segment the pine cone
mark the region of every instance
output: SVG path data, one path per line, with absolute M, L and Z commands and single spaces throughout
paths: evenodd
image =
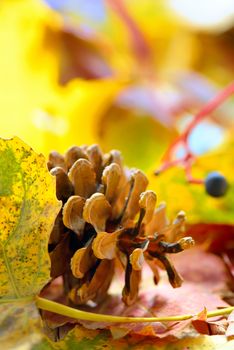
M 56 152 L 52 152 L 49 157 L 48 166 L 52 174 L 56 176 L 56 191 L 58 199 L 62 200 L 63 207 L 57 218 L 50 238 L 49 249 L 51 260 L 51 277 L 63 276 L 65 291 L 74 304 L 84 304 L 91 300 L 97 302 L 102 301 L 105 297 L 113 277 L 116 259 L 120 261 L 125 271 L 125 284 L 122 294 L 123 300 L 128 306 L 136 301 L 138 294 L 142 268 L 145 260 L 153 271 L 155 284 L 159 279 L 158 267 L 166 269 L 170 283 L 174 287 L 179 287 L 183 281 L 166 255 L 166 253 L 177 253 L 194 245 L 194 242 L 191 237 L 183 237 L 185 214 L 180 211 L 173 223 L 169 223 L 166 217 L 165 204 L 161 204 L 156 210 L 155 207 L 157 198 L 154 192 L 147 190 L 148 180 L 144 173 L 139 170 L 123 168 L 121 153 L 113 149 L 110 153 L 103 155 L 98 145 L 73 147 L 63 156 Z

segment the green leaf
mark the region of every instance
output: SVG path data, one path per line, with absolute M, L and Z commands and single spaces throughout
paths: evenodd
M 36 153 L 18 138 L 14 138 L 8 140 L 0 139 L 0 254 L 0 302 L 9 299 L 14 299 L 37 295 L 42 287 L 49 281 L 50 275 L 50 262 L 48 252 L 48 239 L 56 217 L 59 211 L 61 206 L 60 202 L 56 199 L 55 190 L 55 179 L 50 174 L 47 169 L 45 160 L 43 156 Z
M 157 177 L 152 175 L 153 171 L 151 172 L 150 187 L 155 191 L 158 196 L 159 201 L 167 201 L 169 216 L 173 216 L 182 209 L 186 211 L 189 223 L 209 223 L 230 224 L 234 224 L 234 218 L 233 214 L 234 208 L 234 185 L 233 170 L 234 166 L 233 149 L 233 142 L 228 142 L 219 149 L 204 156 L 198 157 L 192 168 L 193 177 L 204 180 L 208 173 L 212 171 L 217 171 L 223 174 L 226 178 L 229 184 L 229 188 L 225 196 L 218 198 L 213 198 L 206 193 L 204 185 L 190 184 L 186 181 L 184 169 L 180 167 L 174 167 L 166 171 Z

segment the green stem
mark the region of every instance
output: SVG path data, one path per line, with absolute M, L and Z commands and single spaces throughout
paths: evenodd
M 83 311 L 72 308 L 50 300 L 39 297 L 36 297 L 36 304 L 38 308 L 59 314 L 65 316 L 76 319 L 98 322 L 128 323 L 157 322 L 182 321 L 196 317 L 196 313 L 195 315 L 188 314 L 186 315 L 172 316 L 152 317 L 134 317 L 116 316 L 100 314 Z M 226 314 L 230 314 L 233 310 L 234 312 L 234 307 L 228 307 L 223 309 L 207 312 L 207 317 L 221 316 Z
M 7 299 L 3 298 L 1 299 L 0 297 L 0 305 L 2 304 L 17 303 L 21 303 L 26 302 L 26 303 L 30 302 L 34 302 L 35 300 L 35 296 L 33 295 L 34 296 L 30 296 L 15 298 L 11 298 Z

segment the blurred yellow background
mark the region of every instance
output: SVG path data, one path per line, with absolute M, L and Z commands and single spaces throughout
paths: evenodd
M 234 61 L 234 36 L 233 21 L 234 7 L 232 1 L 162 1 L 98 0 L 94 2 L 68 1 L 13 0 L 0 2 L 0 120 L 1 136 L 6 138 L 17 135 L 37 150 L 47 155 L 50 150 L 55 149 L 62 152 L 72 144 L 88 144 L 99 141 L 105 152 L 111 148 L 121 148 L 127 164 L 149 169 L 159 160 L 169 143 L 181 129 L 183 123 L 221 88 L 232 80 Z M 231 99 L 209 126 L 225 132 L 232 127 L 234 106 Z M 221 137 L 214 133 L 213 140 Z

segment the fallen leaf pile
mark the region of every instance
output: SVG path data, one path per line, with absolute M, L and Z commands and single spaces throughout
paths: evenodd
M 148 182 L 144 174 L 138 170 L 131 170 L 123 167 L 119 153 L 115 150 L 104 156 L 97 146 L 71 148 L 64 157 L 55 152 L 51 153 L 48 165 L 53 176 L 49 173 L 44 157 L 35 153 L 32 149 L 17 138 L 6 140 L 0 139 L 1 167 L 0 176 L 1 226 L 0 237 L 1 241 L 0 324 L 1 344 L 7 349 L 19 349 L 27 345 L 29 349 L 70 349 L 74 345 L 85 349 L 120 348 L 144 348 L 178 349 L 182 346 L 193 350 L 202 345 L 205 349 L 231 346 L 233 335 L 233 314 L 228 318 L 222 310 L 232 305 L 232 277 L 221 250 L 215 249 L 217 238 L 213 235 L 213 247 L 201 238 L 201 232 L 192 225 L 188 231 L 193 237 L 197 237 L 198 246 L 182 252 L 194 244 L 191 238 L 184 238 L 184 213 L 180 212 L 172 223 L 168 222 L 163 203 L 155 211 L 156 197 L 154 193 L 146 189 Z M 82 311 L 80 319 L 65 316 L 61 311 L 56 312 L 56 306 L 61 304 L 73 306 L 67 310 Z M 110 316 L 132 317 L 129 323 L 113 322 Z M 60 303 L 47 310 L 42 298 Z M 231 245 L 231 237 L 229 233 L 225 237 L 225 243 Z M 172 255 L 171 261 L 165 259 L 165 253 L 179 253 Z M 93 315 L 92 321 L 85 321 L 84 315 Z M 35 305 L 42 305 L 41 318 Z M 107 270 L 99 274 L 99 267 L 103 265 Z M 150 317 L 157 317 L 158 321 L 145 321 Z M 167 281 L 167 274 L 172 285 L 179 288 L 173 289 Z M 102 314 L 107 316 L 106 322 L 101 321 Z M 139 323 L 133 320 L 140 317 L 144 317 Z M 125 285 L 121 299 L 121 285 Z M 71 290 L 67 282 L 74 283 Z M 209 335 L 217 337 L 210 340 Z M 115 209 L 116 216 L 111 216 Z M 142 277 L 136 279 L 135 274 Z M 144 264 L 144 258 L 149 265 Z M 50 267 L 49 250 L 51 259 Z
M 142 283 L 141 293 L 136 303 L 131 306 L 125 306 L 119 294 L 119 278 L 121 281 L 121 275 L 116 279 L 111 288 L 110 294 L 100 305 L 82 307 L 83 310 L 105 314 L 123 316 L 147 317 L 154 316 L 158 317 L 191 314 L 197 315 L 202 312 L 204 308 L 208 311 L 229 306 L 220 296 L 228 290 L 228 275 L 224 264 L 220 258 L 210 253 L 205 252 L 198 248 L 194 248 L 173 258 L 178 267 L 178 272 L 182 275 L 184 282 L 180 288 L 176 289 L 169 288 L 166 282 L 166 278 L 162 278 L 157 287 L 153 284 L 149 269 L 146 269 L 146 276 Z M 227 327 L 227 321 L 222 317 L 217 317 L 210 320 L 205 317 L 202 321 L 204 324 L 202 328 L 199 323 L 201 320 L 195 316 L 193 319 L 181 321 L 145 323 L 137 324 L 120 324 L 96 322 L 79 321 L 80 324 L 90 329 L 110 329 L 114 338 L 120 338 L 128 334 L 132 336 L 155 338 L 159 338 L 169 341 L 186 336 L 193 336 L 197 333 L 208 334 L 224 334 Z M 60 327 L 67 323 L 76 324 L 76 320 L 51 313 L 45 311 L 44 316 L 48 326 L 52 328 Z M 216 326 L 218 330 L 208 333 L 204 333 L 204 326 L 208 327 L 213 322 Z M 52 298 L 56 298 L 56 292 L 51 295 L 49 290 L 44 290 L 44 295 Z M 61 297 L 58 293 L 57 297 L 59 301 Z

